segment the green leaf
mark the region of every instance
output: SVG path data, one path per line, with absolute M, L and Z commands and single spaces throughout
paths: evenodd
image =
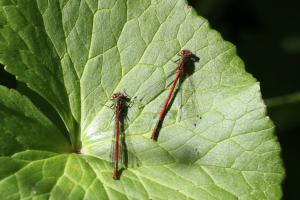
M 208 22 L 199 16 L 181 0 L 147 0 L 143 1 L 127 0 L 45 1 L 41 0 L 33 1 L 1 0 L 0 5 L 0 62 L 4 64 L 6 69 L 47 101 L 56 111 L 63 122 L 64 126 L 47 103 L 42 103 L 28 89 L 20 88 L 20 92 L 29 97 L 31 101 L 17 92 L 0 87 L 1 163 L 8 163 L 0 166 L 0 199 L 23 199 L 28 198 L 61 199 L 252 199 L 280 199 L 282 195 L 280 184 L 285 176 L 280 155 L 280 147 L 275 136 L 273 123 L 266 115 L 266 109 L 261 97 L 259 85 L 253 77 L 245 71 L 243 62 L 236 54 L 235 47 L 221 38 L 220 34 L 210 28 Z M 162 79 L 177 66 L 171 60 L 178 59 L 177 53 L 182 49 L 189 49 L 201 60 L 194 64 L 182 88 L 182 108 L 178 110 L 178 101 L 180 94 L 176 92 L 169 106 L 157 142 L 150 140 L 150 135 L 168 91 L 164 86 L 152 90 L 150 86 Z M 113 168 L 110 164 L 111 139 L 114 133 L 113 111 L 106 107 L 112 105 L 109 99 L 112 93 L 125 91 L 131 97 L 153 92 L 152 97 L 145 104 L 136 102 L 126 111 L 130 122 L 123 120 L 122 133 L 123 148 L 127 150 L 123 158 L 124 165 L 119 171 L 121 179 L 116 181 L 112 179 Z M 195 91 L 188 87 L 189 82 L 193 83 Z M 195 110 L 192 106 L 193 101 L 196 105 Z M 196 118 L 197 113 L 202 119 Z

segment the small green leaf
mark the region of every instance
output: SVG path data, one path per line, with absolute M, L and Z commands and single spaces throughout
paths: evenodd
M 18 199 L 33 198 L 56 199 L 238 199 L 278 199 L 282 198 L 281 183 L 285 174 L 280 156 L 280 147 L 275 136 L 273 123 L 266 115 L 266 109 L 261 97 L 259 85 L 253 77 L 245 71 L 243 62 L 236 54 L 235 47 L 222 39 L 219 33 L 211 29 L 207 21 L 200 17 L 183 0 L 146 0 L 142 1 L 130 0 L 97 0 L 75 1 L 53 0 L 49 1 L 37 0 L 24 1 L 2 0 L 0 4 L 0 62 L 4 64 L 7 71 L 17 76 L 18 80 L 27 84 L 36 94 L 26 90 L 22 85 L 18 90 L 29 98 L 22 96 L 16 91 L 0 87 L 0 97 L 1 162 L 8 163 L 0 166 L 0 199 Z M 147 93 L 151 96 L 145 104 L 136 102 L 126 111 L 129 121 L 123 120 L 121 140 L 126 151 L 123 157 L 124 166 L 120 166 L 120 180 L 115 181 L 112 177 L 113 168 L 110 164 L 111 139 L 114 133 L 113 110 L 108 108 L 112 103 L 108 98 L 115 92 L 125 91 L 131 98 Z M 169 90 L 165 89 L 165 85 L 151 89 L 152 85 L 164 79 L 177 66 L 170 60 L 177 60 L 180 49 L 188 49 L 201 59 L 189 69 L 189 76 L 181 87 L 183 96 L 180 103 L 180 94 L 175 92 L 167 111 L 157 142 L 150 140 L 150 135 Z M 38 101 L 37 93 L 49 103 Z M 190 81 L 195 88 L 187 87 Z M 58 114 L 53 113 L 53 108 Z M 35 106 L 41 109 L 41 113 Z
M 0 129 L 2 134 L 0 135 L 1 139 L 1 156 L 11 156 L 16 153 L 28 150 L 37 150 L 54 152 L 59 153 L 66 153 L 70 151 L 70 145 L 57 128 L 24 96 L 22 96 L 14 90 L 9 90 L 0 85 L 0 114 L 1 124 Z

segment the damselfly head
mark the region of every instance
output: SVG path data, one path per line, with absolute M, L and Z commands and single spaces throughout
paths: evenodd
M 118 93 L 118 98 L 124 98 L 126 96 L 122 93 Z
M 123 98 L 125 97 L 123 93 L 115 93 L 113 94 L 112 94 L 110 98 L 111 100 Z
M 191 51 L 187 50 L 181 50 L 180 53 L 181 55 L 188 56 L 192 56 L 193 55 Z

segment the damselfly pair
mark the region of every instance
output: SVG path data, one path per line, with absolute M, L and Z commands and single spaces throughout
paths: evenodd
M 175 74 L 176 74 L 175 78 L 172 85 L 171 89 L 167 97 L 160 113 L 157 121 L 150 138 L 153 139 L 157 139 L 157 137 L 158 131 L 162 123 L 167 108 L 175 88 L 177 83 L 179 79 L 190 62 L 191 61 L 197 61 L 196 57 L 193 54 L 193 53 L 188 50 L 183 50 L 178 54 L 181 57 L 176 61 L 174 62 L 178 63 L 177 69 L 176 69 L 170 73 L 167 77 L 168 78 Z M 120 129 L 120 119 L 122 114 L 126 115 L 123 112 L 124 107 L 129 107 L 132 105 L 126 103 L 125 100 L 128 97 L 122 93 L 116 93 L 111 96 L 110 100 L 114 101 L 114 104 L 109 107 L 113 108 L 115 115 L 115 137 L 114 148 L 111 148 L 114 150 L 113 155 L 113 160 L 114 170 L 113 177 L 114 179 L 118 179 L 118 165 L 119 159 L 120 141 L 119 139 L 121 134 Z M 143 98 L 137 99 L 140 97 L 138 96 L 137 96 L 133 99 L 141 101 L 142 99 Z

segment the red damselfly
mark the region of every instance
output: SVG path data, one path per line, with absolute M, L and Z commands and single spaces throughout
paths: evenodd
M 152 139 L 156 139 L 157 138 L 158 130 L 160 127 L 162 122 L 165 115 L 165 113 L 171 98 L 177 83 L 179 79 L 183 74 L 183 72 L 191 60 L 192 61 L 198 61 L 197 57 L 190 51 L 188 50 L 180 50 L 182 51 L 177 55 L 181 57 L 176 61 L 174 62 L 178 63 L 177 69 L 176 69 L 170 73 L 167 77 L 168 78 L 176 74 L 175 78 L 172 84 L 172 86 L 167 97 L 159 115 L 159 117 L 153 130 L 150 138 Z M 154 89 L 156 87 L 155 85 Z M 137 97 L 138 96 L 134 97 L 137 98 Z
M 131 106 L 125 102 L 126 98 L 129 98 L 122 93 L 113 93 L 115 94 L 111 95 L 110 100 L 114 101 L 114 103 L 109 107 L 111 108 L 113 107 L 115 115 L 115 140 L 113 144 L 112 144 L 114 147 L 112 149 L 114 169 L 113 175 L 113 179 L 118 179 L 118 168 L 119 156 L 121 154 L 122 156 L 122 152 L 119 154 L 120 150 L 121 142 L 122 142 L 120 139 L 121 134 L 120 127 L 121 116 L 122 114 L 127 117 L 123 112 L 124 110 L 124 106 L 129 107 Z

